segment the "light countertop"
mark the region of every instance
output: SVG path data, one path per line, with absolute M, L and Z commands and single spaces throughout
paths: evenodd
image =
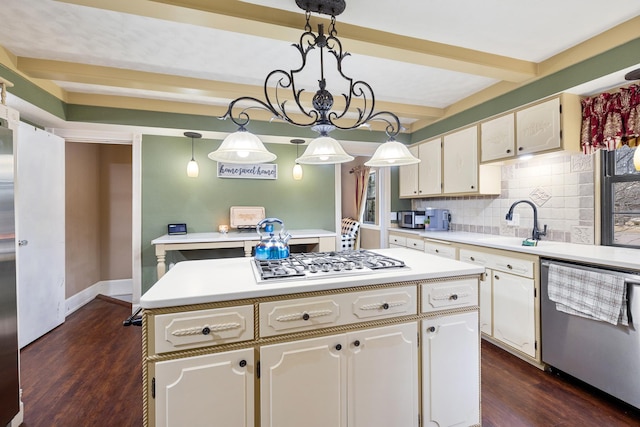
M 277 282 L 257 283 L 252 266 L 253 258 L 248 257 L 189 261 L 180 262 L 168 272 L 141 297 L 140 304 L 144 309 L 195 304 L 314 291 L 397 282 L 478 274 L 484 273 L 484 268 L 435 256 L 411 249 L 399 248 L 374 250 L 384 255 L 403 260 L 409 268 L 383 270 L 368 274 L 333 277 L 298 279 Z
M 414 230 L 398 228 L 394 228 L 389 231 L 403 233 L 436 241 L 461 243 L 536 255 L 543 257 L 583 263 L 620 269 L 640 271 L 640 249 L 636 249 L 608 246 L 576 244 L 541 240 L 536 247 L 522 246 L 523 238 L 491 235 L 478 233 L 444 231 L 426 232 L 422 230 Z

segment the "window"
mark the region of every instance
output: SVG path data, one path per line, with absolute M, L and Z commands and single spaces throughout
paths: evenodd
M 376 205 L 377 183 L 377 176 L 375 171 L 370 171 L 369 177 L 368 179 L 363 222 L 365 223 L 372 224 L 376 224 Z
M 640 248 L 640 172 L 635 170 L 633 159 L 636 148 L 631 148 L 625 146 L 610 152 L 603 152 L 602 169 L 603 173 L 602 186 L 602 245 L 621 246 Z

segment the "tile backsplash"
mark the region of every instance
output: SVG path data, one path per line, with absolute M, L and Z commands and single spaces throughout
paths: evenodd
M 563 154 L 554 156 L 538 156 L 529 160 L 501 166 L 501 196 L 475 196 L 416 199 L 412 202 L 413 209 L 420 210 L 430 207 L 449 209 L 452 217 L 451 230 L 473 232 L 506 236 L 531 237 L 533 225 L 533 211 L 528 204 L 519 204 L 513 212 L 519 215 L 519 226 L 507 225 L 505 217 L 511 204 L 519 200 L 529 200 L 537 206 L 539 229 L 547 224 L 547 235 L 542 240 L 547 240 L 586 244 L 594 244 L 594 156 L 579 154 Z

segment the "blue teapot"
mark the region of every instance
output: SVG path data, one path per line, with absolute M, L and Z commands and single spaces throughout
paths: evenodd
M 257 223 L 256 230 L 261 240 L 255 247 L 255 258 L 259 260 L 269 260 L 284 259 L 289 257 L 290 253 L 288 242 L 292 235 L 285 233 L 282 220 L 275 218 L 266 218 Z M 280 229 L 277 238 L 274 234 L 274 224 L 280 224 Z M 263 224 L 265 233 L 268 233 L 268 236 L 262 233 Z

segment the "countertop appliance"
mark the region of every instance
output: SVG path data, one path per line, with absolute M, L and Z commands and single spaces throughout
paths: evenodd
M 0 119 L 0 153 L 4 159 L 12 160 L 0 162 L 0 403 L 0 426 L 4 426 L 10 423 L 19 412 L 18 338 L 17 333 L 17 301 L 15 249 L 14 181 L 13 176 L 13 131 L 7 127 L 6 121 Z
M 254 258 L 253 266 L 256 279 L 258 283 L 273 282 L 279 280 L 325 278 L 329 276 L 342 276 L 370 274 L 389 268 L 408 268 L 403 261 L 366 250 L 351 250 L 349 251 L 327 252 L 293 253 L 287 259 L 262 260 Z
M 398 211 L 398 223 L 399 227 L 403 228 L 416 229 L 423 229 L 425 226 L 424 222 L 425 220 L 425 211 Z
M 553 369 L 558 369 L 640 409 L 640 334 L 638 330 L 640 323 L 640 273 L 632 273 L 608 270 L 576 264 L 563 263 L 552 260 L 541 260 L 541 322 L 542 360 Z M 555 302 L 549 299 L 548 288 L 549 267 L 552 263 L 577 269 L 623 276 L 627 289 L 627 306 L 630 326 L 614 325 L 606 322 L 589 319 L 557 311 Z
M 451 217 L 450 215 L 450 211 L 446 209 L 427 208 L 424 212 L 424 227 L 425 231 L 448 231 Z

